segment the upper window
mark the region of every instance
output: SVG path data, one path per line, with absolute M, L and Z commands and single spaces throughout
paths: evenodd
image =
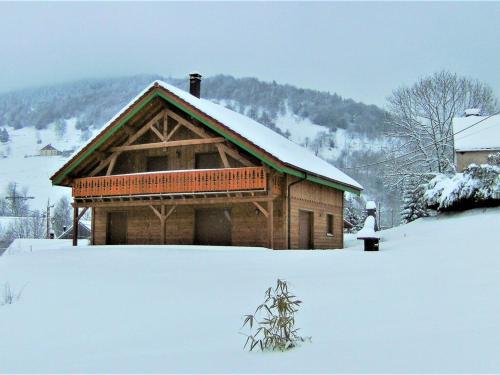
M 333 214 L 327 214 L 327 235 L 333 236 L 334 234 L 334 218 Z
M 155 156 L 153 157 L 148 157 L 146 160 L 146 168 L 147 172 L 164 171 L 168 170 L 168 157 L 166 156 Z

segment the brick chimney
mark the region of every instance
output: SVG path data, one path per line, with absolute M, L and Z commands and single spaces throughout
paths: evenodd
M 190 80 L 190 86 L 189 90 L 190 94 L 191 94 L 199 98 L 200 98 L 201 88 L 201 78 L 202 78 L 201 74 L 200 74 L 196 72 L 193 72 L 189 74 Z

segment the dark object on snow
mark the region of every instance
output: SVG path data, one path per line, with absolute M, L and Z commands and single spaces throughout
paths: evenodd
M 379 249 L 379 238 L 365 238 L 364 241 L 364 251 L 378 251 Z

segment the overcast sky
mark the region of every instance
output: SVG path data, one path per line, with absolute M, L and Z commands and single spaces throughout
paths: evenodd
M 100 77 L 152 73 L 181 77 L 196 69 L 206 76 L 223 73 L 241 77 L 252 76 L 265 80 L 334 92 L 368 103 L 382 105 L 392 89 L 402 84 L 410 84 L 419 77 L 444 68 L 486 81 L 500 96 L 500 3 L 266 3 L 67 3 L 52 2 L 48 3 L 0 3 L 0 91 L 90 77 Z

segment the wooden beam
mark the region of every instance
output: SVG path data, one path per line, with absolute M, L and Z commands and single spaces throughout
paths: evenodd
M 85 207 L 79 215 L 78 213 L 77 219 L 77 223 L 80 220 L 87 211 L 89 207 Z
M 216 146 L 218 150 L 220 156 L 223 164 L 225 168 L 230 168 L 230 165 L 225 152 L 221 146 L 221 144 L 217 144 Z
M 163 110 L 155 116 L 142 127 L 132 136 L 124 143 L 124 146 L 130 145 L 138 139 L 145 133 L 147 132 L 152 125 L 156 122 L 164 115 L 165 111 Z M 88 175 L 90 176 L 94 176 L 107 166 L 111 161 L 113 157 L 119 155 L 112 154 L 103 161 L 101 161 L 99 165 Z
M 108 167 L 106 174 L 107 176 L 111 175 L 112 172 L 116 163 L 118 156 L 118 154 L 115 154 L 111 160 Z
M 163 125 L 162 129 L 164 138 L 166 139 L 168 132 L 168 111 L 164 111 L 163 121 Z
M 269 200 L 267 204 L 268 212 L 268 241 L 268 245 L 270 249 L 274 249 L 274 205 L 273 200 Z
M 127 134 L 129 137 L 133 136 L 133 135 L 135 132 L 133 128 L 128 125 L 124 125 L 123 128 L 123 129 Z
M 175 133 L 181 126 L 181 125 L 179 122 L 166 137 L 165 140 L 165 142 L 170 140 Z
M 152 209 L 156 216 L 158 216 L 158 217 L 161 221 L 162 217 L 162 214 L 152 205 L 150 205 L 148 206 Z
M 175 210 L 177 206 L 174 205 L 174 207 L 173 205 L 165 216 L 165 219 L 168 219 Z
M 203 138 L 209 138 L 212 136 L 204 130 L 189 122 L 180 116 L 168 110 L 168 115 L 174 119 L 180 124 L 181 124 L 196 134 Z M 231 148 L 226 145 L 221 145 L 221 146 L 225 153 L 241 163 L 245 166 L 254 166 L 254 164 L 249 161 L 245 158 L 240 155 L 237 151 Z
M 255 202 L 251 202 L 259 209 L 259 211 L 263 213 L 263 214 L 267 219 L 269 216 L 269 212 L 262 207 L 259 203 L 254 201 Z
M 174 199 L 159 201 L 158 199 L 159 204 L 170 206 L 208 205 L 248 203 L 259 202 L 267 202 L 274 199 L 266 194 L 261 196 L 235 197 L 200 198 L 182 199 Z M 148 199 L 142 200 L 120 201 L 83 201 L 75 202 L 73 206 L 80 207 L 127 207 L 150 206 L 152 205 L 152 201 Z
M 194 139 L 173 141 L 152 143 L 132 145 L 123 146 L 119 146 L 111 148 L 112 152 L 135 151 L 140 150 L 160 148 L 167 147 L 172 147 L 189 145 L 210 144 L 219 143 L 224 142 L 224 138 L 210 138 L 208 139 Z
M 78 213 L 79 209 L 78 206 L 74 206 L 73 211 L 73 227 L 72 240 L 72 244 L 73 246 L 77 246 L 78 240 Z
M 159 132 L 159 131 L 153 124 L 150 129 L 158 136 L 161 141 L 166 141 L 166 140 L 163 136 L 163 134 Z

